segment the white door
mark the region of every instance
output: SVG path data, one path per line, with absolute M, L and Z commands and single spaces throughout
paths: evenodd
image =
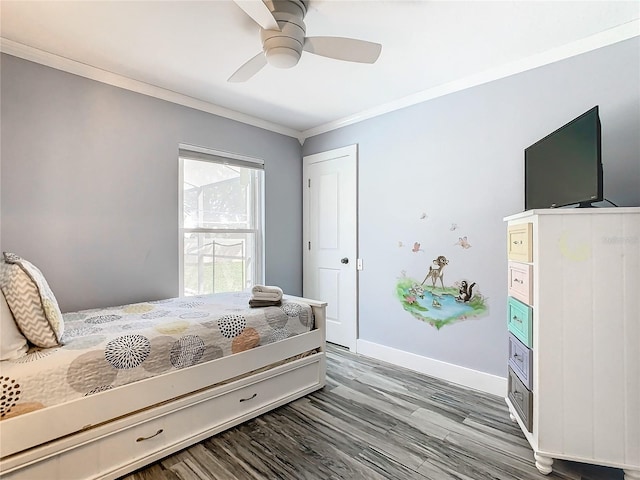
M 303 263 L 303 293 L 305 297 L 328 302 L 327 313 L 327 341 L 341 345 L 355 352 L 357 333 L 357 145 L 353 145 L 334 150 L 303 157 L 304 186 Z

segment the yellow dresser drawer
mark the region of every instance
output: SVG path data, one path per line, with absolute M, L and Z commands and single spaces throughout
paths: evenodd
M 521 224 L 510 225 L 508 228 L 508 243 L 507 247 L 508 253 L 508 259 L 523 262 L 533 262 L 533 246 L 532 233 L 533 229 L 531 223 L 523 223 Z

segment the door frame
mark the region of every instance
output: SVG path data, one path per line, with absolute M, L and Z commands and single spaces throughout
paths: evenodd
M 310 202 L 308 186 L 308 169 L 311 164 L 333 159 L 352 156 L 354 160 L 355 176 L 355 185 L 354 186 L 356 203 L 355 210 L 355 217 L 353 220 L 355 227 L 355 240 L 354 251 L 356 258 L 355 281 L 355 291 L 353 295 L 355 318 L 354 326 L 351 332 L 352 336 L 349 340 L 348 348 L 355 353 L 357 352 L 357 343 L 359 328 L 359 272 L 360 268 L 359 247 L 359 227 L 358 223 L 359 209 L 358 176 L 359 169 L 358 148 L 358 144 L 353 144 L 342 147 L 304 156 L 303 159 L 303 290 L 306 283 L 306 276 L 309 269 L 308 262 L 309 262 L 308 249 L 310 223 L 309 214 Z M 304 291 L 302 295 L 307 295 Z

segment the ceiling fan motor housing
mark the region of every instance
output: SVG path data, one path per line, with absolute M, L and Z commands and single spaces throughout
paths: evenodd
M 296 65 L 301 57 L 306 31 L 306 27 L 303 20 L 307 10 L 306 2 L 299 0 L 274 0 L 274 10 L 272 13 L 278 24 L 281 30 L 269 30 L 261 29 L 261 36 L 264 53 L 269 64 L 279 68 L 290 68 Z

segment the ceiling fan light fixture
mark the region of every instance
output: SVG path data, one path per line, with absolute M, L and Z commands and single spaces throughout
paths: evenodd
M 303 37 L 295 37 L 289 36 L 282 32 L 263 31 L 263 49 L 267 62 L 271 65 L 278 68 L 290 68 L 296 65 L 300 59 L 302 52 L 302 46 Z
M 301 52 L 287 47 L 274 47 L 268 49 L 265 53 L 268 63 L 273 66 L 279 68 L 290 68 L 296 65 L 300 58 Z

